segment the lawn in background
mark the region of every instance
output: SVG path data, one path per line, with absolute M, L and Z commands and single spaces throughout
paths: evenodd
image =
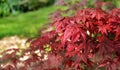
M 48 16 L 49 14 L 57 9 L 57 7 L 53 6 L 49 6 L 51 7 L 46 7 L 39 9 L 39 10 L 26 13 L 24 13 L 16 15 L 12 15 L 8 17 L 0 18 L 0 38 L 7 36 L 10 36 L 17 35 L 21 37 L 33 37 L 39 34 L 38 33 L 38 32 L 40 28 L 44 26 L 44 23 L 45 25 L 48 21 L 47 18 L 48 20 Z

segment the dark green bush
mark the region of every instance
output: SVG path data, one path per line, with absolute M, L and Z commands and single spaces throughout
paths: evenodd
M 50 4 L 51 0 L 20 0 L 19 4 L 20 10 L 24 12 L 32 10 L 35 10 L 41 7 L 48 6 L 46 5 L 51 4 L 51 2 Z
M 42 7 L 43 7 L 53 4 L 55 0 L 0 0 L 0 17 L 3 17 L 8 15 L 12 13 L 21 12 L 26 12 L 36 10 Z
M 8 5 L 6 0 L 0 0 L 0 17 L 4 16 L 9 15 L 9 9 L 10 11 L 9 5 Z

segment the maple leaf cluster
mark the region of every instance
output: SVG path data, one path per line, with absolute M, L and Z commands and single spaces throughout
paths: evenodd
M 45 32 L 45 33 L 38 38 L 33 39 L 29 42 L 31 42 L 30 47 L 26 50 L 25 50 L 21 56 L 17 57 L 15 57 L 15 53 L 19 51 L 18 49 L 13 49 L 7 51 L 11 51 L 12 50 L 12 53 L 7 53 L 5 54 L 10 56 L 0 58 L 0 61 L 3 61 L 7 59 L 5 58 L 11 58 L 11 60 L 9 64 L 4 64 L 0 66 L 0 69 L 5 70 L 97 70 L 101 69 L 106 70 L 120 70 L 120 44 L 120 31 L 119 33 L 120 27 L 120 9 L 112 9 L 114 10 L 108 12 L 103 10 L 99 8 L 88 8 L 80 10 L 76 13 L 76 14 L 70 17 L 58 18 L 51 24 L 51 27 L 53 27 L 53 30 Z M 27 58 L 23 60 L 21 59 L 25 57 L 27 57 Z M 21 67 L 20 65 L 21 62 Z M 55 30 L 54 28 L 55 26 Z
M 57 54 L 61 55 L 63 60 L 67 59 L 67 64 L 65 60 L 62 65 L 64 65 L 64 69 L 65 68 L 68 66 L 70 68 L 72 67 L 76 69 L 83 70 L 87 68 L 97 69 L 100 68 L 105 67 L 106 70 L 118 70 L 118 69 L 120 62 L 120 51 L 119 53 L 120 47 L 120 31 L 119 33 L 120 27 L 120 9 L 114 9 L 110 12 L 109 13 L 104 11 L 99 8 L 86 8 L 88 9 L 84 9 L 77 12 L 75 16 L 69 17 L 65 17 L 61 19 L 55 21 L 53 24 L 56 28 L 56 32 L 58 35 L 57 41 L 61 43 L 61 48 L 60 46 L 56 46 L 55 48 L 51 46 L 52 51 L 51 52 L 55 50 L 56 47 L 58 49 L 56 49 L 58 53 Z M 84 65 L 84 67 L 81 66 Z M 59 51 L 61 52 L 58 52 Z

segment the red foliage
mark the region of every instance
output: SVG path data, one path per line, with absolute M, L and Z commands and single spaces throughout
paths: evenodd
M 3 70 L 6 70 L 6 68 L 12 69 L 13 68 L 20 70 L 25 67 L 27 69 L 26 70 L 30 68 L 33 70 L 94 70 L 96 69 L 97 70 L 102 68 L 108 70 L 119 70 L 120 62 L 120 31 L 119 33 L 120 27 L 120 9 L 114 9 L 110 12 L 107 12 L 102 10 L 98 8 L 97 9 L 93 8 L 86 8 L 88 9 L 83 9 L 77 12 L 76 15 L 75 15 L 71 17 L 66 17 L 59 19 L 55 20 L 52 24 L 56 29 L 52 31 L 48 32 L 44 34 L 40 37 L 33 40 L 30 47 L 27 51 L 25 51 L 23 56 L 25 56 L 25 53 L 30 52 L 30 57 L 24 61 L 23 62 L 24 64 L 25 62 L 25 66 L 21 67 L 18 68 L 14 63 L 13 66 L 9 65 L 4 68 L 3 66 Z M 44 55 L 46 55 L 45 50 L 45 45 L 49 45 L 49 48 L 52 50 L 47 54 L 48 56 L 46 60 L 43 59 Z M 43 53 L 43 56 L 39 56 L 34 52 L 37 50 L 39 50 L 42 55 Z M 37 63 L 36 65 L 32 63 Z M 18 60 L 18 62 L 21 62 L 21 61 Z

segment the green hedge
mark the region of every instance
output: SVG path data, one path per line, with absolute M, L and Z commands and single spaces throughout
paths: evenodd
M 25 12 L 38 9 L 38 8 L 50 5 L 54 3 L 54 0 L 0 0 L 0 17 L 3 17 L 8 15 L 12 13 L 21 12 Z

